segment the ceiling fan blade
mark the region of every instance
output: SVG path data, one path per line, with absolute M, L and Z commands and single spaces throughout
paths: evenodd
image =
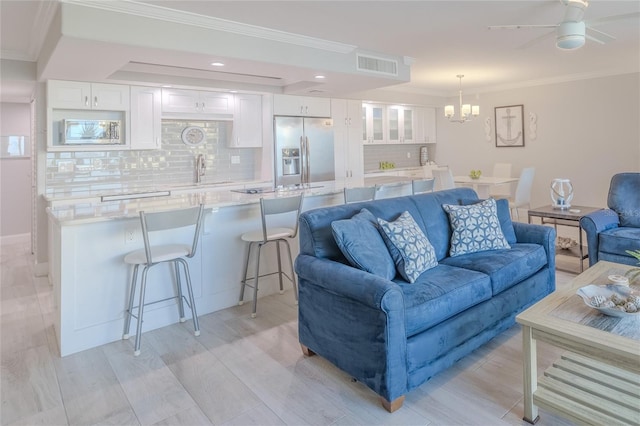
M 549 24 L 547 25 L 503 25 L 489 26 L 488 29 L 491 30 L 514 30 L 520 29 L 543 28 L 555 28 L 559 25 L 555 24 Z
M 596 38 L 601 39 L 602 39 L 602 44 L 612 41 L 616 40 L 615 36 L 609 34 L 591 27 L 588 26 L 586 28 L 587 30 L 598 34 L 596 35 L 591 35 L 587 34 L 587 38 L 588 37 L 595 40 Z
M 550 37 L 555 35 L 556 33 L 555 31 L 551 31 L 533 39 L 518 47 L 516 48 L 519 49 L 526 49 Z
M 586 21 L 586 25 L 590 27 L 598 26 L 606 24 L 620 20 L 629 19 L 636 19 L 640 20 L 640 12 L 629 13 L 625 14 L 609 16 Z
M 599 44 L 603 44 L 602 45 L 606 44 L 606 42 L 590 35 L 586 34 L 585 33 L 585 38 L 586 38 Z

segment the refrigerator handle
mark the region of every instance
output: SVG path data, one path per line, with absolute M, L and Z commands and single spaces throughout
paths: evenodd
M 306 177 L 306 183 L 310 185 L 310 156 L 309 141 L 308 137 L 305 136 L 305 157 L 306 165 L 305 169 Z
M 300 174 L 301 178 L 300 180 L 301 184 L 305 185 L 306 175 L 306 155 L 307 157 L 306 150 L 305 138 L 304 136 L 300 136 L 300 159 L 301 167 Z

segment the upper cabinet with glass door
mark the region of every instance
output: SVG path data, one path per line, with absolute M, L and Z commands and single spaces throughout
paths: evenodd
M 374 104 L 362 103 L 363 127 L 363 143 L 387 143 L 386 130 L 387 126 L 386 119 L 386 106 L 381 104 Z
M 387 139 L 388 143 L 415 143 L 415 116 L 414 109 L 402 106 L 393 105 L 388 107 L 387 114 L 388 118 Z

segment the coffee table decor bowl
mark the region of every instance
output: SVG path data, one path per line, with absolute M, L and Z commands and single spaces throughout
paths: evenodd
M 624 317 L 640 315 L 640 292 L 636 291 L 625 285 L 616 285 L 612 284 L 606 285 L 592 285 L 594 284 L 578 288 L 577 293 L 583 300 L 586 305 L 606 315 L 616 317 Z

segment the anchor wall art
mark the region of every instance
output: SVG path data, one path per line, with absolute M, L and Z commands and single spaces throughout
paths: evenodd
M 495 107 L 495 120 L 496 142 L 496 147 L 524 147 L 524 138 L 523 105 L 514 105 L 510 106 Z

